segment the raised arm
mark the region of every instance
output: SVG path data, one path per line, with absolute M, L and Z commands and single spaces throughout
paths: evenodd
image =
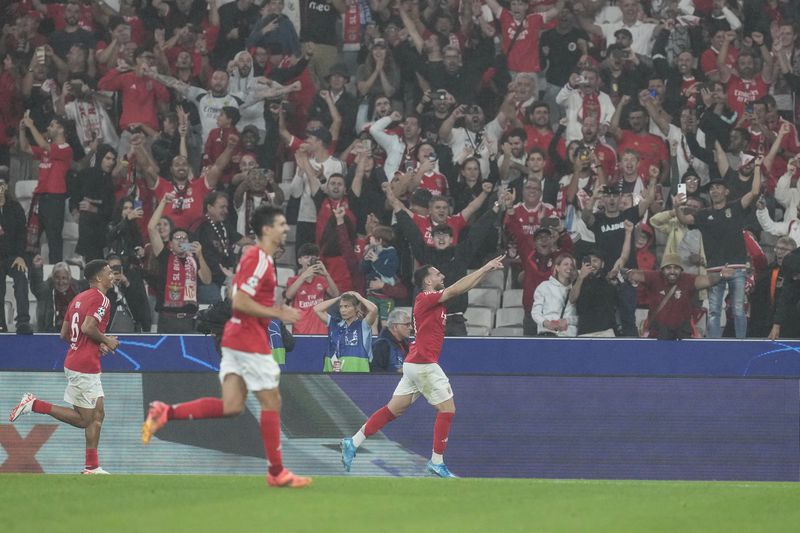
M 374 325 L 378 315 L 378 307 L 372 302 L 364 297 L 356 291 L 349 291 L 349 295 L 350 294 L 356 297 L 359 301 L 366 309 L 367 313 L 364 319 L 370 326 Z
M 466 206 L 460 213 L 463 218 L 467 221 L 469 221 L 476 211 L 481 207 L 492 192 L 494 187 L 492 183 L 486 181 L 482 183 L 482 189 L 481 193 Z
M 472 273 L 463 277 L 448 287 L 444 289 L 440 302 L 444 302 L 455 297 L 465 293 L 476 286 L 490 272 L 496 270 L 502 270 L 504 267 L 502 262 L 506 255 L 502 255 L 493 259 Z
M 717 57 L 717 67 L 719 71 L 719 78 L 722 83 L 727 83 L 731 77 L 733 73 L 731 69 L 727 64 L 727 56 L 731 45 L 736 37 L 736 33 L 733 31 L 729 31 L 725 33 L 725 38 L 721 48 Z
M 715 141 L 714 148 L 714 153 L 717 166 L 720 177 L 724 178 L 730 168 L 730 165 L 728 161 L 727 156 L 719 141 Z
M 755 161 L 754 175 L 751 190 L 740 199 L 742 208 L 747 209 L 753 201 L 759 197 L 761 193 L 762 169 L 762 165 L 764 158 L 763 156 L 759 155 Z
M 314 311 L 317 316 L 323 323 L 328 324 L 328 310 L 335 304 L 339 302 L 340 297 L 335 298 L 329 299 L 319 303 L 314 306 Z
M 159 202 L 150 219 L 147 226 L 149 240 L 151 245 L 154 257 L 157 257 L 164 250 L 164 244 L 158 231 L 158 224 L 162 216 L 167 203 L 171 203 L 174 199 L 174 193 L 167 193 Z

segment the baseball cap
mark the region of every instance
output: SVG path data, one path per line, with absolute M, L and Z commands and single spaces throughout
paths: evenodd
M 681 260 L 680 255 L 673 253 L 665 253 L 662 259 L 661 267 L 662 269 L 668 266 L 674 265 L 679 267 L 683 268 Z

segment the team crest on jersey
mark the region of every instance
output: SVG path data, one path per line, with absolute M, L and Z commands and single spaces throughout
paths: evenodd
M 78 301 L 74 303 L 76 308 L 80 308 L 81 304 L 81 303 L 82 302 Z

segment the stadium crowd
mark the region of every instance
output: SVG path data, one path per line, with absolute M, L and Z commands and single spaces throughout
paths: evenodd
M 3 0 L 0 48 L 0 291 L 12 281 L 17 333 L 59 331 L 68 302 L 83 288 L 73 267 L 98 258 L 109 258 L 116 275 L 111 332 L 190 333 L 199 306 L 220 302 L 243 248 L 253 243 L 248 214 L 265 202 L 285 207 L 294 230 L 279 264 L 294 270 L 281 280 L 283 300 L 304 312 L 292 332 L 330 334 L 331 345 L 370 348 L 364 341 L 377 336 L 373 369 L 397 369 L 412 331 L 413 271 L 420 264 L 435 265 L 451 283 L 501 251 L 507 253 L 505 276 L 492 287 L 498 295 L 484 328 L 470 324 L 470 312 L 482 304 L 466 294 L 447 301 L 446 334 L 488 333 L 501 309 L 515 309 L 495 333 L 549 336 L 750 337 L 800 337 L 800 154 L 796 121 L 800 108 L 800 50 L 796 0 L 510 0 L 266 0 L 70 0 L 65 3 Z M 29 311 L 29 287 L 38 304 L 33 325 Z M 325 367 L 333 369 L 340 354 L 330 353 Z

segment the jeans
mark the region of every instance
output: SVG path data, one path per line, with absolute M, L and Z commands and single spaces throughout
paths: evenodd
M 64 223 L 66 194 L 51 194 L 47 193 L 41 195 L 39 202 L 39 221 L 40 227 L 39 231 L 45 233 L 47 239 L 49 251 L 48 263 L 54 264 L 63 260 L 63 239 L 62 234 Z
M 745 283 L 747 275 L 746 269 L 735 269 L 735 274 L 731 279 L 725 280 L 708 289 L 709 301 L 708 326 L 707 338 L 721 338 L 720 318 L 723 308 L 725 287 L 728 287 L 732 303 L 736 338 L 745 338 L 747 330 L 747 318 L 745 312 Z

